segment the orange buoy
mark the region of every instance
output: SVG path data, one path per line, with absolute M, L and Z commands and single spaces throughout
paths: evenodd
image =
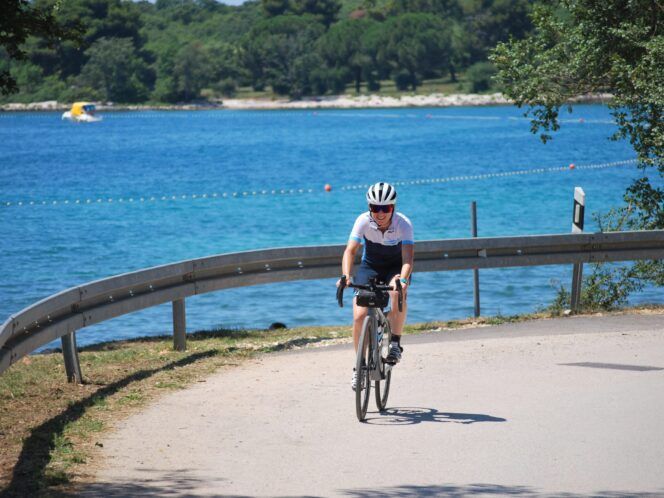
M 325 184 L 324 188 L 326 192 L 330 192 L 332 189 L 331 185 L 329 184 Z
M 570 169 L 575 169 L 575 165 L 574 163 L 570 163 L 569 168 Z

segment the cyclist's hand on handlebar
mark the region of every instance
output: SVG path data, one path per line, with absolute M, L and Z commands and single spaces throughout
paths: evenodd
M 337 282 L 337 289 L 336 294 L 338 305 L 343 308 L 343 293 L 348 281 L 347 277 L 343 274 Z
M 403 304 L 406 300 L 407 296 L 407 290 L 410 282 L 403 282 L 401 279 L 401 275 L 396 275 L 394 279 L 394 285 L 398 293 L 398 309 L 401 313 Z
M 409 281 L 405 282 L 404 283 L 401 279 L 401 275 L 397 274 L 394 278 L 394 285 L 395 291 L 399 287 L 400 287 L 404 296 L 405 296 L 407 289 L 409 285 Z

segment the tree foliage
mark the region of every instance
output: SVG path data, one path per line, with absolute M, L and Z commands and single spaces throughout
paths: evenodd
M 83 69 L 79 78 L 83 85 L 95 91 L 101 100 L 105 101 L 138 102 L 145 100 L 148 94 L 143 67 L 140 60 L 137 56 L 131 38 L 108 38 L 102 37 L 95 41 L 86 52 L 88 60 Z
M 351 78 L 357 92 L 359 93 L 361 84 L 365 75 L 371 72 L 372 61 L 366 50 L 363 39 L 366 32 L 378 23 L 369 19 L 347 19 L 334 24 L 318 41 L 318 50 L 328 67 L 332 69 L 329 73 L 339 75 L 343 81 L 345 73 Z M 349 71 L 343 72 L 344 67 Z
M 490 43 L 523 34 L 523 14 L 533 0 L 257 0 L 238 6 L 225 5 L 215 0 L 158 0 L 154 2 L 119 0 L 6 0 L 8 15 L 0 20 L 9 30 L 0 31 L 0 72 L 6 81 L 18 82 L 19 92 L 11 98 L 19 101 L 109 98 L 118 102 L 132 102 L 139 98 L 167 102 L 180 102 L 233 94 L 238 87 L 271 88 L 277 93 L 297 97 L 304 95 L 345 92 L 348 84 L 357 92 L 379 90 L 381 81 L 392 78 L 402 89 L 416 89 L 423 78 L 450 76 L 452 80 L 475 62 L 485 62 Z M 127 58 L 125 64 L 108 52 L 108 61 L 102 60 L 101 51 L 115 44 Z M 80 44 L 63 35 L 79 26 Z M 127 73 L 128 81 L 120 85 L 116 78 Z M 33 19 L 26 25 L 20 18 Z M 103 78 L 100 71 L 110 71 Z
M 423 78 L 434 74 L 435 69 L 443 70 L 448 68 L 450 60 L 451 42 L 447 25 L 440 17 L 423 13 L 411 13 L 388 19 L 383 26 L 381 44 L 378 50 L 378 59 L 388 66 L 397 86 L 404 90 L 410 86 L 415 90 Z
M 610 106 L 619 129 L 612 139 L 628 139 L 636 152 L 643 175 L 633 182 L 624 195 L 626 205 L 614 211 L 603 225 L 608 229 L 664 229 L 664 191 L 650 180 L 648 172 L 653 170 L 664 178 L 664 39 L 664 6 L 658 0 L 562 0 L 556 3 L 537 6 L 533 15 L 534 32 L 526 38 L 499 44 L 491 57 L 499 70 L 498 79 L 508 95 L 520 106 L 527 106 L 529 115 L 533 115 L 532 132 L 540 132 L 544 142 L 550 138 L 550 132 L 559 129 L 559 111 L 572 97 L 592 92 L 610 92 L 613 96 Z M 647 279 L 660 284 L 664 281 L 664 265 L 660 262 L 636 263 L 637 272 L 626 274 L 631 278 Z
M 311 49 L 324 31 L 324 26 L 313 16 L 284 15 L 266 19 L 259 23 L 246 37 L 243 47 L 246 65 L 255 80 L 270 85 L 275 93 L 297 97 L 311 93 L 312 83 L 309 77 L 311 72 L 320 64 L 320 56 Z
M 65 39 L 78 42 L 81 29 L 79 24 L 75 23 L 67 28 L 56 20 L 57 4 L 51 8 L 34 5 L 27 0 L 3 0 L 2 14 L 0 18 L 0 51 L 4 51 L 9 59 L 24 60 L 28 57 L 23 47 L 29 36 L 37 36 L 43 39 L 46 44 L 53 46 L 57 40 Z M 18 91 L 16 79 L 7 68 L 0 68 L 0 93 L 9 94 Z
M 261 5 L 263 10 L 268 17 L 273 17 L 287 14 L 302 15 L 309 15 L 314 17 L 320 22 L 327 26 L 331 25 L 336 20 L 342 4 L 337 0 L 261 0 Z

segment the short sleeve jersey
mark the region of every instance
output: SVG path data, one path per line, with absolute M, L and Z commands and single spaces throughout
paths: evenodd
M 402 245 L 414 245 L 413 227 L 409 219 L 401 213 L 394 213 L 389 227 L 384 233 L 380 230 L 368 211 L 359 216 L 356 220 L 350 235 L 350 239 L 364 244 L 364 249 L 362 261 L 373 267 L 381 267 L 401 264 L 401 255 Z

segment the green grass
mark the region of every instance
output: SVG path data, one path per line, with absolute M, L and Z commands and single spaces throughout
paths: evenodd
M 381 81 L 381 88 L 377 91 L 369 91 L 365 82 L 361 86 L 359 95 L 375 95 L 386 97 L 396 97 L 416 95 L 428 95 L 436 93 L 445 94 L 462 93 L 466 93 L 467 84 L 463 75 L 458 75 L 458 82 L 452 82 L 446 78 L 426 80 L 415 90 L 401 91 L 397 89 L 393 80 L 385 80 Z M 262 91 L 257 91 L 250 87 L 239 87 L 233 98 L 242 99 L 283 99 L 289 97 L 274 94 L 269 87 Z M 355 91 L 355 88 L 352 84 L 347 86 L 343 94 L 353 96 L 358 95 Z

